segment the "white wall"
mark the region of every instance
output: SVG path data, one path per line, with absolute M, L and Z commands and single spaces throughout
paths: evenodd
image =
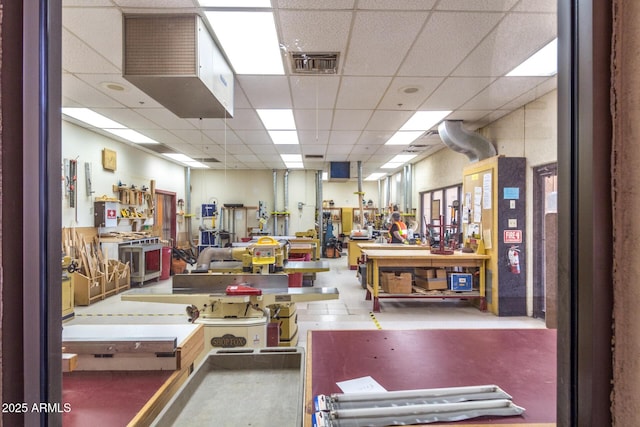
M 247 206 L 258 206 L 259 201 L 265 201 L 268 213 L 285 211 L 284 198 L 284 170 L 276 171 L 276 200 L 274 200 L 274 172 L 270 170 L 201 170 L 192 170 L 191 176 L 192 192 L 192 211 L 196 216 L 196 220 L 199 224 L 199 212 L 201 204 L 216 201 L 220 207 L 226 203 L 241 203 Z M 305 231 L 315 227 L 316 192 L 316 171 L 290 170 L 288 176 L 288 212 L 290 212 L 288 234 L 293 234 L 298 231 Z M 357 180 L 344 182 L 336 182 L 322 181 L 323 200 L 334 200 L 336 207 L 358 207 Z M 372 199 L 377 207 L 378 197 L 378 182 L 362 182 L 366 200 Z M 279 218 L 276 234 L 284 235 L 284 218 Z M 271 218 L 267 225 L 271 231 L 273 222 Z M 302 209 L 298 209 L 298 203 L 302 203 Z M 254 217 L 253 224 L 258 225 Z
M 70 123 L 62 121 L 62 145 L 61 178 L 64 174 L 63 165 L 63 159 L 77 159 L 78 163 L 77 180 L 78 178 L 77 217 L 76 221 L 76 209 L 69 207 L 69 197 L 64 190 L 64 181 L 60 181 L 63 189 L 62 227 L 94 227 L 93 200 L 103 195 L 111 197 L 118 197 L 112 190 L 112 186 L 121 182 L 128 185 L 135 184 L 139 189 L 143 185 L 149 187 L 151 179 L 156 181 L 156 189 L 169 191 L 176 193 L 177 198 L 185 198 L 185 171 L 184 167 L 142 151 L 129 145 L 111 139 Z M 117 152 L 117 168 L 114 172 L 102 169 L 102 151 L 105 147 Z M 85 165 L 88 161 L 91 165 L 91 181 L 93 194 L 87 196 L 85 180 Z

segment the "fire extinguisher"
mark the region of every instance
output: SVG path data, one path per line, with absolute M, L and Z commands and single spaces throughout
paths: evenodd
M 516 274 L 520 274 L 520 270 L 519 253 L 520 251 L 517 246 L 511 246 L 508 250 L 507 257 L 508 255 L 508 263 L 510 267 L 511 273 Z

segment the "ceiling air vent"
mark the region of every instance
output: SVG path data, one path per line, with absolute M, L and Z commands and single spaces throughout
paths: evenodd
M 218 159 L 214 158 L 203 158 L 199 160 L 199 161 L 203 163 L 219 163 L 220 161 Z
M 324 157 L 323 155 L 315 154 L 308 154 L 303 157 L 306 159 L 323 159 Z
M 321 53 L 313 53 L 291 52 L 290 53 L 292 64 L 292 72 L 295 74 L 336 74 L 337 72 L 339 54 L 337 52 Z

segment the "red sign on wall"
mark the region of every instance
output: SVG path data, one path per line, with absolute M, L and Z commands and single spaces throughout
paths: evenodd
M 115 209 L 106 209 L 106 215 L 107 219 L 116 219 L 117 216 L 116 211 Z
M 522 243 L 522 230 L 504 230 L 504 243 Z

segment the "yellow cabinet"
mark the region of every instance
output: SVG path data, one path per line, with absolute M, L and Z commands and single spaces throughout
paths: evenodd
M 65 321 L 72 319 L 74 316 L 74 293 L 73 284 L 70 277 L 65 274 L 62 278 L 62 320 Z

